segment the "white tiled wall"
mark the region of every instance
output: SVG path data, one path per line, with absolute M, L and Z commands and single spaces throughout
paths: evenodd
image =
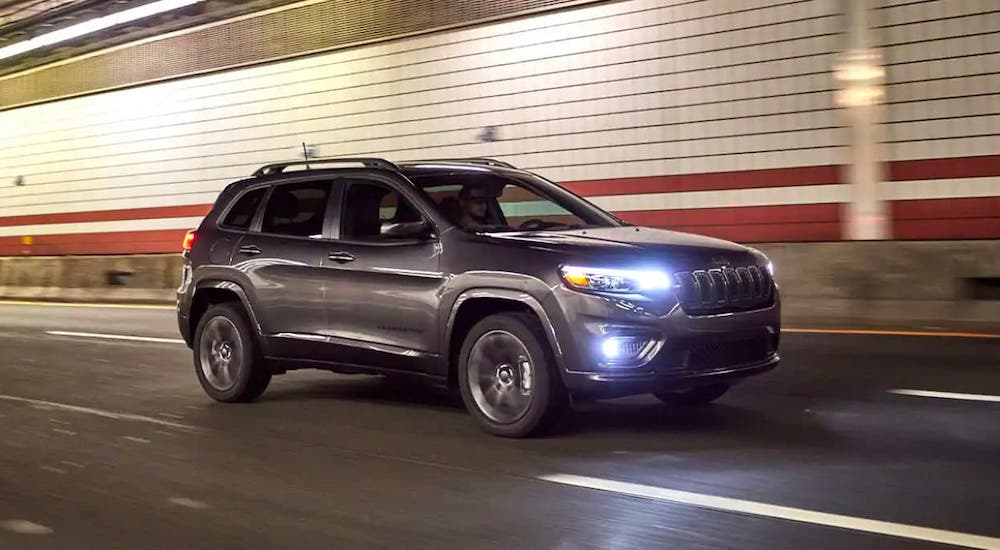
M 994 0 L 941 0 L 917 2 L 898 2 L 882 0 L 877 12 L 880 27 L 877 31 L 882 43 L 887 69 L 887 99 L 889 103 L 889 121 L 886 132 L 890 160 L 991 155 L 1000 153 L 1000 4 Z
M 0 216 L 208 203 L 226 183 L 248 175 L 261 164 L 296 157 L 303 141 L 317 147 L 321 155 L 383 155 L 393 160 L 494 155 L 561 181 L 842 163 L 847 138 L 832 104 L 830 67 L 843 39 L 839 0 L 711 0 L 695 1 L 631 0 L 551 13 L 484 26 L 349 49 L 301 59 L 71 99 L 0 112 L 0 183 L 23 175 L 25 187 L 0 186 Z M 501 142 L 483 143 L 476 139 L 485 126 L 497 126 Z M 985 76 L 970 77 L 980 88 L 998 89 Z M 933 94 L 902 84 L 892 93 Z M 933 131 L 950 135 L 958 130 L 945 127 Z

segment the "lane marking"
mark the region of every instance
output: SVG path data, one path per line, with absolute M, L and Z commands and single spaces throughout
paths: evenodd
M 209 506 L 204 502 L 184 497 L 172 497 L 167 500 L 171 503 L 178 506 L 190 508 L 195 509 L 204 509 Z
M 124 335 L 63 331 L 45 331 L 46 334 L 57 336 L 62 336 L 99 339 L 146 342 L 178 344 L 186 343 L 181 339 Z
M 26 520 L 14 519 L 0 521 L 0 528 L 19 534 L 32 535 L 47 535 L 52 533 L 53 529 Z
M 126 413 L 122 413 L 73 405 L 0 394 L 0 401 L 8 401 L 27 404 L 38 407 L 45 407 L 49 409 L 56 409 L 92 415 L 110 419 L 140 422 L 191 431 L 201 431 L 201 428 L 193 426 L 141 415 Z M 53 431 L 59 430 L 53 427 Z
M 40 466 L 41 470 L 57 474 L 65 474 L 68 472 L 63 469 L 46 465 Z
M 959 400 L 994 402 L 1000 403 L 1000 396 L 995 395 L 943 392 L 939 391 L 904 389 L 889 389 L 889 393 L 912 396 Z
M 74 431 L 57 428 L 52 428 L 53 432 L 69 436 L 74 436 L 78 434 Z
M 60 302 L 27 301 L 9 300 L 0 300 L 0 306 L 8 305 L 17 306 L 59 307 L 96 308 L 123 309 L 139 309 L 162 310 L 176 310 L 175 306 L 151 304 L 133 304 L 111 303 Z
M 782 328 L 780 331 L 790 333 L 819 334 L 862 335 L 906 336 L 940 337 L 963 338 L 975 338 L 1000 339 L 1000 334 L 988 333 L 956 332 L 916 331 L 892 330 L 846 329 L 823 329 L 801 328 Z
M 950 531 L 801 509 L 732 498 L 708 495 L 639 484 L 582 476 L 563 474 L 539 476 L 541 480 L 559 484 L 598 490 L 619 494 L 717 510 L 845 529 L 915 540 L 941 543 L 972 548 L 1000 550 L 1000 538 Z
M 151 440 L 143 438 L 132 436 L 122 436 L 125 440 L 136 443 L 147 444 L 151 443 Z

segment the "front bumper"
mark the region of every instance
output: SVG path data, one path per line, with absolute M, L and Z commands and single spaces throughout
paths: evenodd
M 700 316 L 688 316 L 673 298 L 651 301 L 614 299 L 557 288 L 544 309 L 557 312 L 549 318 L 558 341 L 557 354 L 564 384 L 571 393 L 582 396 L 611 397 L 683 389 L 717 383 L 731 383 L 775 368 L 781 360 L 777 352 L 780 336 L 780 300 L 775 290 L 773 304 L 757 310 Z M 602 355 L 601 344 L 607 336 L 621 334 L 646 336 L 656 342 L 652 353 L 631 365 L 611 365 Z

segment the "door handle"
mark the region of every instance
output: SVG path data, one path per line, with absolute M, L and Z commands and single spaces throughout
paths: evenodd
M 328 256 L 329 259 L 335 261 L 339 263 L 345 263 L 353 261 L 356 259 L 352 254 L 345 252 L 338 252 L 336 253 L 330 253 Z
M 254 245 L 250 245 L 246 246 L 239 247 L 239 253 L 247 255 L 258 255 L 262 253 L 262 250 L 258 247 Z

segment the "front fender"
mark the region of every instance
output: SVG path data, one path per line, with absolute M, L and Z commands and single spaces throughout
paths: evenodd
M 552 315 L 543 306 L 552 290 L 540 279 L 519 274 L 507 273 L 470 272 L 457 277 L 442 296 L 443 311 L 448 312 L 441 333 L 440 349 L 446 357 L 449 350 L 457 314 L 463 304 L 471 299 L 484 298 L 507 300 L 528 306 L 536 315 L 542 324 L 551 348 L 559 366 L 563 367 L 563 350 L 557 337 Z

